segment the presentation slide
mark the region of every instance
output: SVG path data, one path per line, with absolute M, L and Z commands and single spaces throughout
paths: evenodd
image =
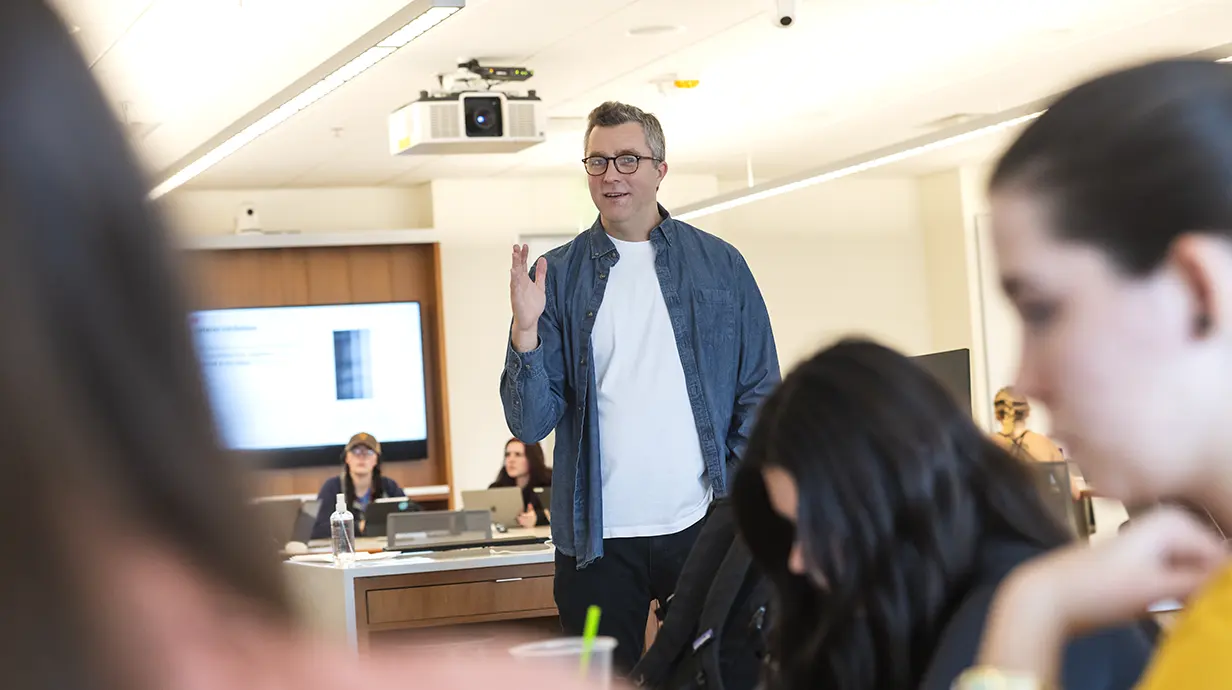
M 398 303 L 196 311 L 191 322 L 211 401 L 224 442 L 234 450 L 267 450 L 305 448 L 345 444 L 352 434 L 366 430 L 383 443 L 427 439 L 426 404 L 420 305 L 412 302 Z

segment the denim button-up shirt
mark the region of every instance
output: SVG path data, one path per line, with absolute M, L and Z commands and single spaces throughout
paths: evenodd
M 597 219 L 594 225 L 567 244 L 547 253 L 546 306 L 538 324 L 539 346 L 534 350 L 520 354 L 509 345 L 499 388 L 507 422 L 514 436 L 527 443 L 537 442 L 556 430 L 551 511 L 552 540 L 557 548 L 576 559 L 580 569 L 603 555 L 602 480 L 597 400 L 591 335 L 612 267 L 620 260 L 615 246 Z M 663 221 L 649 234 L 656 251 L 655 268 L 672 326 L 710 485 L 716 498 L 729 492 L 729 472 L 744 452 L 759 403 L 780 380 L 778 360 L 766 306 L 752 274 L 740 253 L 727 243 L 671 216 L 660 206 Z

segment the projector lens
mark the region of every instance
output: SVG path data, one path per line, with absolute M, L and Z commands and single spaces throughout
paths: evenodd
M 463 98 L 463 111 L 466 133 L 467 137 L 499 137 L 503 135 L 501 108 L 501 99 L 497 96 L 475 96 Z

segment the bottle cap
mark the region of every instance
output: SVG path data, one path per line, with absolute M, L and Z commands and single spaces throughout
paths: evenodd
M 336 497 L 336 507 L 339 512 L 344 512 L 346 507 L 345 502 L 345 493 L 339 493 Z

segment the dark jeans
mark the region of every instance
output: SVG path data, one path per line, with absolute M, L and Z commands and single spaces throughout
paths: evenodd
M 615 638 L 618 643 L 614 658 L 615 672 L 626 676 L 641 658 L 645 645 L 645 637 L 651 600 L 657 600 L 661 605 L 673 594 L 682 568 L 703 525 L 704 520 L 681 532 L 665 536 L 604 540 L 604 557 L 581 570 L 576 569 L 576 559 L 557 551 L 555 563 L 555 598 L 565 635 L 582 635 L 588 607 L 595 604 L 602 609 L 599 634 Z

